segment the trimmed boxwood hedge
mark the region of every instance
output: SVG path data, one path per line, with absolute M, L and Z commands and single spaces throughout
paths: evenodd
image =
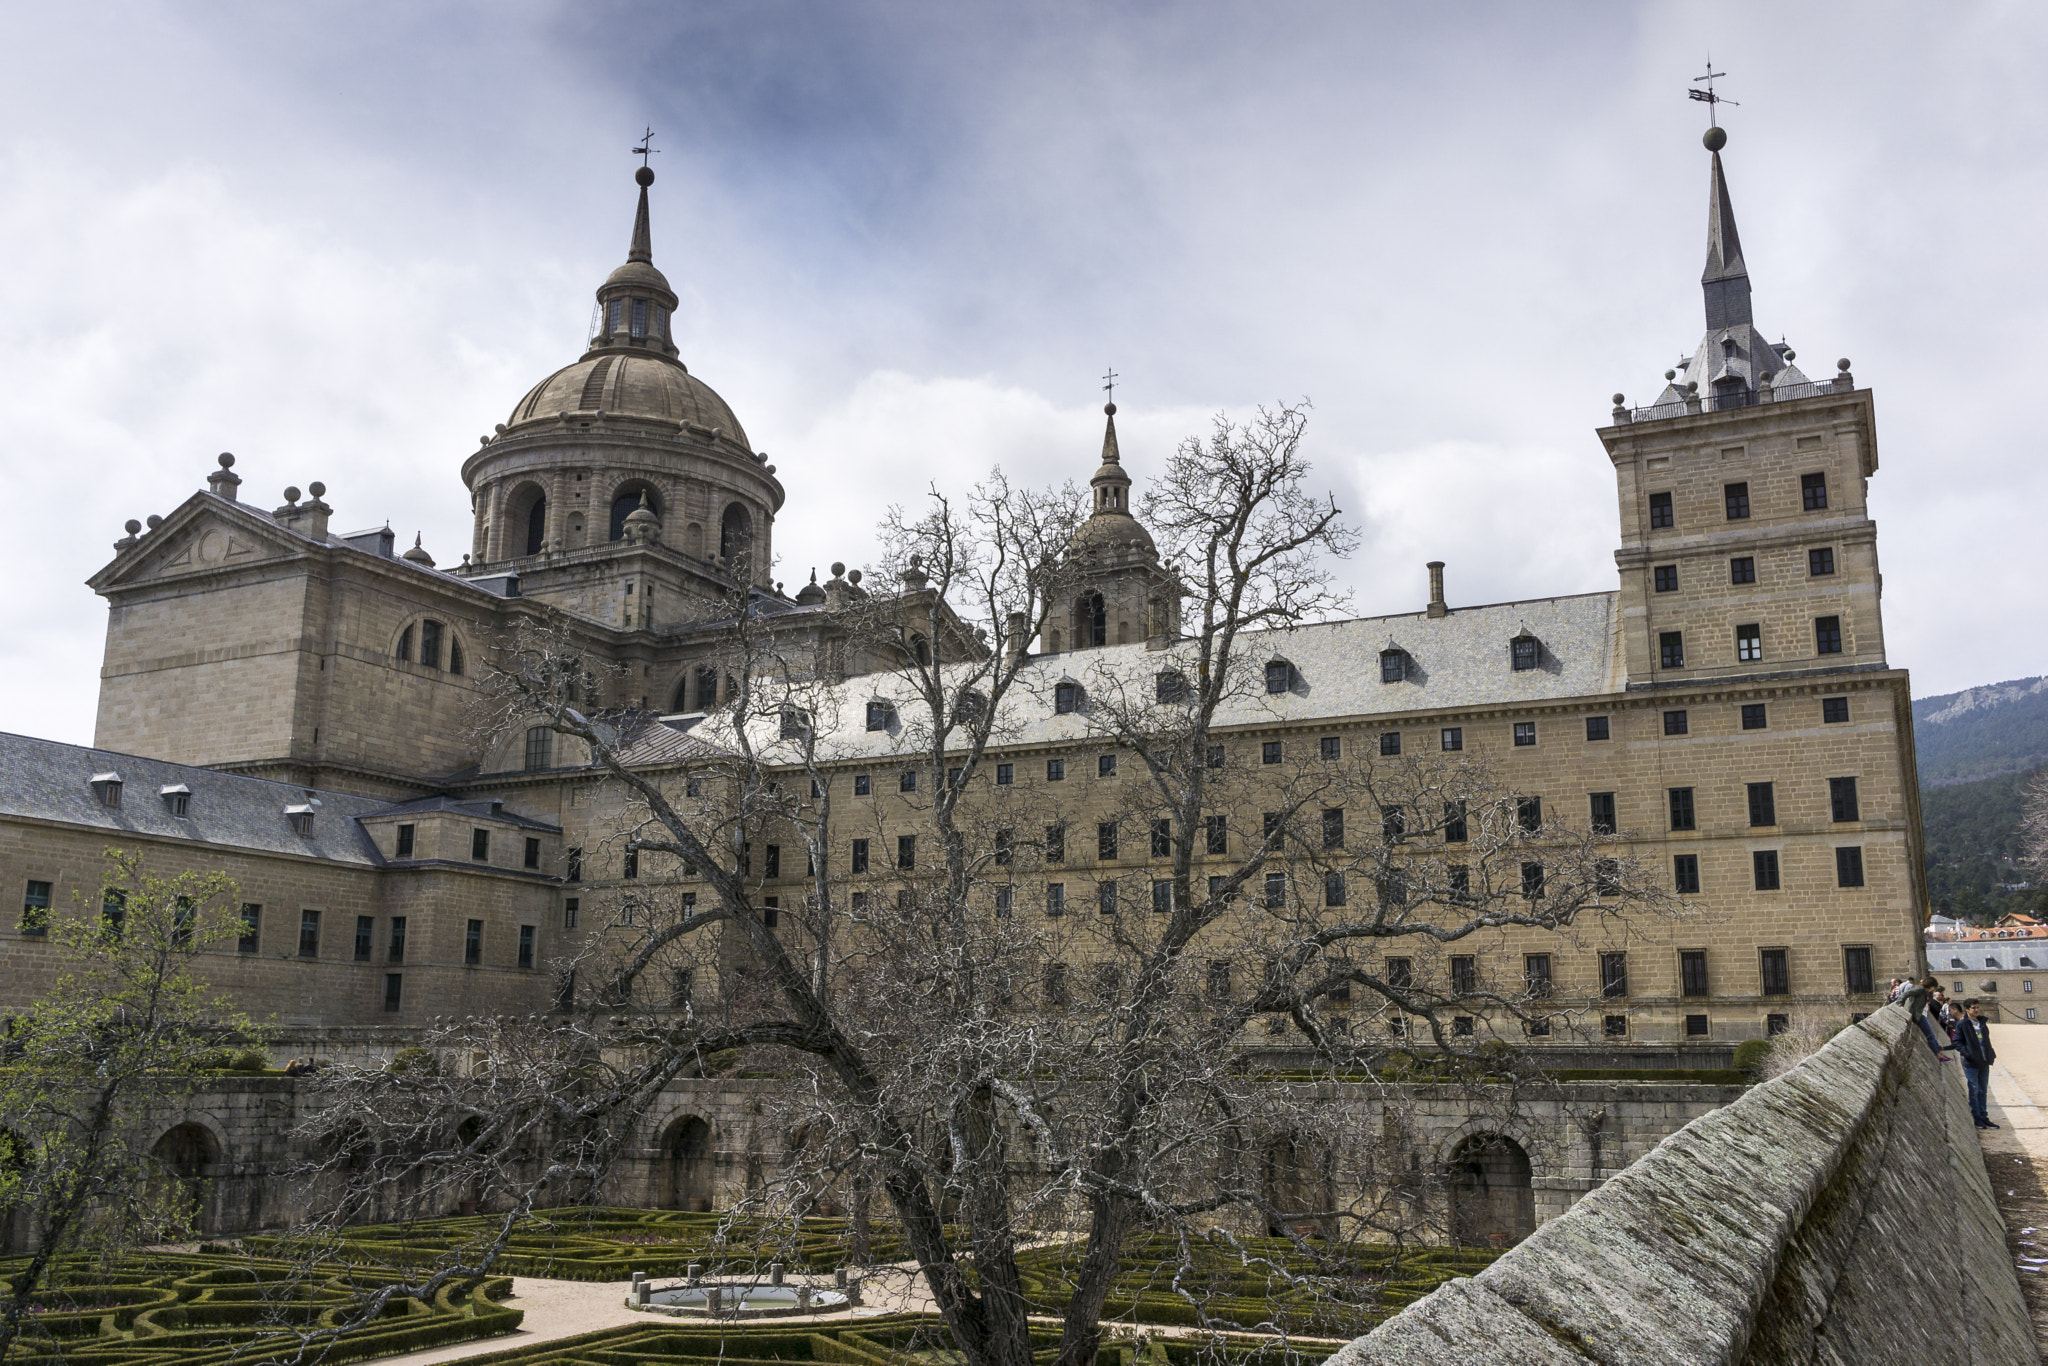
M 537 1212 L 518 1227 L 492 1270 L 510 1274 L 583 1281 L 622 1281 L 638 1270 L 653 1276 L 681 1276 L 691 1262 L 701 1263 L 708 1273 L 745 1273 L 779 1260 L 792 1270 L 826 1274 L 851 1262 L 850 1225 L 846 1219 L 807 1218 L 801 1225 L 707 1213 L 592 1207 L 568 1207 Z M 482 1245 L 497 1234 L 500 1221 L 486 1215 L 347 1228 L 332 1249 L 347 1261 L 386 1267 L 428 1267 Z M 893 1224 L 876 1220 L 869 1229 L 869 1256 L 877 1262 L 904 1260 L 910 1256 Z M 243 1241 L 252 1249 L 290 1256 L 290 1246 L 280 1239 L 251 1237 Z
M 289 1330 L 334 1326 L 359 1298 L 392 1281 L 393 1276 L 354 1268 L 297 1279 L 291 1264 L 230 1253 L 142 1255 L 108 1269 L 87 1258 L 62 1259 L 52 1270 L 49 1288 L 37 1294 L 32 1326 L 4 1359 L 10 1364 L 60 1360 L 70 1366 L 259 1366 L 295 1356 L 300 1340 Z M 449 1281 L 430 1304 L 411 1298 L 395 1298 L 374 1322 L 343 1334 L 323 1358 L 326 1362 L 351 1362 L 508 1333 L 519 1327 L 524 1313 L 496 1302 L 512 1293 L 509 1276 Z M 22 1263 L 0 1261 L 0 1277 Z

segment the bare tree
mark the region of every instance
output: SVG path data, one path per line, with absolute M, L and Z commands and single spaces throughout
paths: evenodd
M 1060 1366 L 1092 1362 L 1121 1252 L 1140 1229 L 1180 1240 L 1279 1233 L 1313 1257 L 1329 1239 L 1413 1234 L 1412 1184 L 1388 1159 L 1405 1138 L 1381 1082 L 1423 1053 L 1485 1069 L 1494 1019 L 1513 1030 L 1569 1028 L 1577 1011 L 1542 979 L 1493 980 L 1461 966 L 1521 935 L 1559 936 L 1677 910 L 1612 831 L 1569 828 L 1473 763 L 1305 758 L 1253 767 L 1230 757 L 1243 732 L 1261 725 L 1272 640 L 1345 607 L 1325 565 L 1355 541 L 1333 504 L 1308 492 L 1303 407 L 1283 407 L 1182 446 L 1145 506 L 1189 601 L 1188 630 L 1166 650 L 1075 656 L 1089 698 L 1059 744 L 1089 743 L 1138 776 L 1117 799 L 1023 797 L 991 767 L 1050 753 L 1037 726 L 1054 688 L 1075 683 L 1026 651 L 1077 585 L 1078 497 L 990 480 L 959 503 L 935 492 L 919 514 L 891 513 L 883 570 L 903 591 L 866 597 L 827 586 L 846 634 L 828 651 L 745 609 L 733 612 L 726 703 L 675 739 L 598 707 L 572 623 L 541 621 L 506 643 L 486 684 L 497 728 L 544 724 L 588 748 L 633 887 L 614 894 L 605 933 L 579 963 L 598 966 L 602 1001 L 560 1012 L 561 1029 L 625 1070 L 593 1090 L 640 1116 L 653 1089 L 730 1055 L 782 1076 L 773 1118 L 785 1142 L 755 1202 L 792 1218 L 844 1198 L 860 1221 L 871 1195 L 887 1203 L 958 1349 L 977 1366 L 1029 1366 L 1023 1246 L 1084 1230 L 1060 1347 Z M 848 801 L 852 769 L 872 765 L 896 780 L 889 812 Z M 1109 876 L 1130 840 L 1170 870 L 1156 881 Z M 769 884 L 787 885 L 782 852 L 809 862 L 801 905 L 771 905 Z M 574 1133 L 595 1111 L 552 1119 Z

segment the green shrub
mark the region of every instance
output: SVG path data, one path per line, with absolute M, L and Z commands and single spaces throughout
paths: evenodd
M 1734 1052 L 1733 1061 L 1734 1068 L 1752 1076 L 1759 1074 L 1769 1054 L 1771 1046 L 1769 1040 L 1751 1039 L 1738 1044 Z
M 248 1073 L 258 1073 L 266 1071 L 269 1065 L 267 1056 L 259 1050 L 248 1049 L 234 1055 L 226 1066 L 226 1070 Z
M 439 1057 L 427 1049 L 416 1046 L 408 1046 L 398 1050 L 387 1065 L 386 1071 L 395 1074 L 415 1073 L 422 1076 L 438 1076 L 440 1071 Z

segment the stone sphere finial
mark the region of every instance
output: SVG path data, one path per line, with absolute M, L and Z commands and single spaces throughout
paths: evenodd
M 154 531 L 161 526 L 163 519 L 160 515 L 151 514 L 146 519 L 146 524 L 150 530 Z
M 844 563 L 835 561 L 830 566 L 832 577 L 839 577 L 844 575 L 846 567 Z
M 323 497 L 326 491 L 326 487 L 323 482 L 315 481 L 309 484 L 308 489 L 312 497 L 317 500 Z
M 301 490 L 296 486 L 287 486 L 282 493 L 288 504 L 296 504 L 301 495 Z
M 1851 362 L 1847 357 L 1837 360 L 1837 367 L 1838 371 L 1847 372 L 1851 369 Z
M 1112 417 L 1117 413 L 1117 406 L 1112 402 L 1105 403 L 1104 408 L 1105 415 Z
M 1615 393 L 1612 397 L 1612 401 L 1614 405 L 1619 406 L 1623 404 L 1625 400 L 1625 396 L 1620 393 Z
M 651 186 L 656 176 L 650 167 L 644 166 L 635 170 L 634 178 L 637 184 L 643 187 Z
M 218 463 L 221 469 L 231 469 L 235 463 L 235 458 L 232 453 L 223 452 L 218 455 Z
M 1677 371 L 1674 369 L 1667 369 L 1664 373 L 1664 377 L 1668 382 L 1676 380 Z
M 861 582 L 863 575 L 861 570 L 855 569 L 848 574 L 848 582 L 856 586 Z
M 1703 145 L 1711 152 L 1718 152 L 1727 144 L 1727 135 L 1724 129 L 1717 125 L 1709 128 L 1703 136 Z
M 144 526 L 139 520 L 130 518 L 124 524 L 124 528 L 127 533 L 132 536 L 141 532 Z

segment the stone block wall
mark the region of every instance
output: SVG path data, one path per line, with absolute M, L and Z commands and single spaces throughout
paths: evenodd
M 1476 1277 L 1450 1282 L 1337 1354 L 1336 1366 L 1582 1366 L 1586 1363 L 1908 1363 L 1919 1366 L 2039 1362 L 1957 1069 L 1937 1062 L 1896 1006 L 1843 1031 L 1804 1065 L 1685 1127 Z

